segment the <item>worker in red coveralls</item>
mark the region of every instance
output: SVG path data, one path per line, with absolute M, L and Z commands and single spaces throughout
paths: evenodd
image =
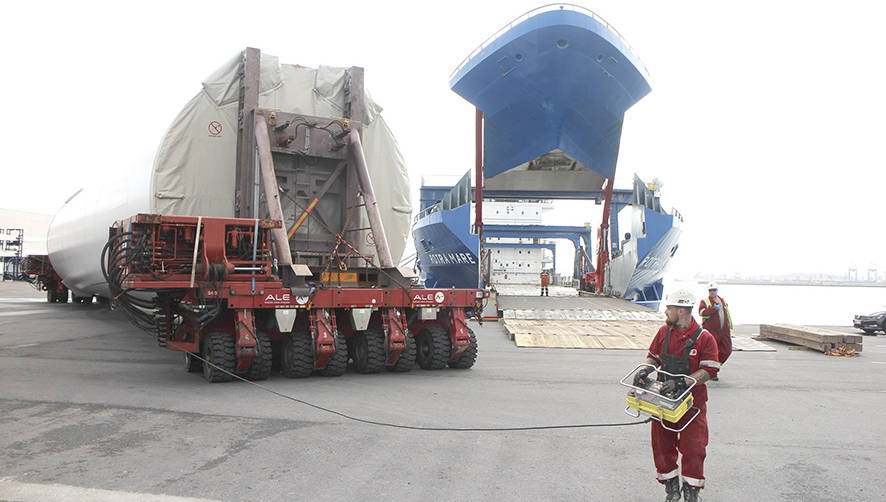
M 540 275 L 541 289 L 541 296 L 548 296 L 549 275 L 548 275 L 547 271 L 542 271 Z
M 718 286 L 716 282 L 711 282 L 708 286 L 708 291 L 709 295 L 701 301 L 698 307 L 698 312 L 702 319 L 702 326 L 712 334 L 717 342 L 718 346 L 718 360 L 722 366 L 732 353 L 731 331 L 732 327 L 732 322 L 728 306 L 724 299 L 718 295 Z M 712 380 L 717 380 L 720 378 L 716 377 Z
M 667 296 L 665 314 L 668 323 L 659 329 L 650 346 L 646 362 L 658 369 L 677 375 L 688 375 L 698 382 L 692 389 L 693 406 L 700 410 L 693 420 L 686 425 L 695 412 L 691 408 L 678 424 L 665 423 L 672 429 L 679 429 L 687 425 L 680 433 L 665 429 L 659 421 L 651 421 L 651 440 L 658 481 L 664 485 L 667 496 L 666 501 L 679 501 L 681 497 L 680 477 L 682 473 L 682 495 L 685 501 L 697 501 L 705 482 L 703 467 L 708 439 L 708 429 L 706 416 L 707 390 L 705 382 L 716 375 L 720 366 L 717 356 L 717 345 L 713 335 L 701 327 L 693 317 L 694 296 L 689 290 L 678 290 Z M 661 394 L 679 395 L 693 382 L 686 377 L 672 377 L 659 373 L 659 380 L 663 381 Z M 653 370 L 649 367 L 644 367 L 635 374 L 634 385 L 643 387 L 647 384 L 646 379 Z M 682 455 L 681 466 L 677 464 L 678 454 Z

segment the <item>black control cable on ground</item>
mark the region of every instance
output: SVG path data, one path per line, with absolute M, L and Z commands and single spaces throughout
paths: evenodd
M 641 421 L 621 423 L 575 424 L 514 427 L 438 427 L 414 426 L 370 420 L 352 416 L 341 412 L 320 406 L 309 402 L 277 391 L 228 371 L 208 361 L 197 354 L 191 352 L 189 356 L 195 358 L 225 374 L 282 398 L 356 422 L 372 425 L 402 429 L 426 431 L 475 432 L 497 432 L 543 430 L 568 429 L 629 426 L 648 423 L 653 419 L 649 418 Z M 175 346 L 175 342 L 168 342 L 168 346 Z

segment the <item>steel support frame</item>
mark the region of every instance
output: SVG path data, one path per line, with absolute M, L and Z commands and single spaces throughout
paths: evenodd
M 405 316 L 400 308 L 385 308 L 380 310 L 383 332 L 385 337 L 386 355 L 385 366 L 391 366 L 397 363 L 401 354 L 407 349 L 407 328 L 405 322 Z
M 325 369 L 331 356 L 338 350 L 346 350 L 346 347 L 337 347 L 335 343 L 335 335 L 338 331 L 335 315 L 325 308 L 316 308 L 309 310 L 310 331 L 312 336 L 314 359 L 314 369 L 320 370 Z
M 235 309 L 234 329 L 235 351 L 237 363 L 235 368 L 239 372 L 244 372 L 249 369 L 257 352 L 257 340 L 255 330 L 255 321 L 252 309 Z
M 454 308 L 448 310 L 448 331 L 450 336 L 451 348 L 450 361 L 458 360 L 465 351 L 470 345 L 470 338 L 464 310 Z
M 258 98 L 260 90 L 260 50 L 255 48 L 248 48 L 243 51 L 241 60 L 238 117 L 237 158 L 235 204 L 234 213 L 235 217 L 254 218 L 258 217 L 258 203 L 254 195 L 255 173 L 255 152 L 253 146 L 255 140 L 253 123 L 254 112 L 258 105 Z

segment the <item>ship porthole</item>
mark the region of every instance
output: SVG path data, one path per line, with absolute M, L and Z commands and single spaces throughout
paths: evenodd
M 517 62 L 518 60 L 518 62 L 523 60 L 523 55 L 520 53 L 516 53 L 514 57 Z
M 561 39 L 557 41 L 556 44 L 557 47 L 562 49 L 567 47 L 568 46 L 568 42 L 564 39 Z

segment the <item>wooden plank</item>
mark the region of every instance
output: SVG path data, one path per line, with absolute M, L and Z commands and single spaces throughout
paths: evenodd
M 861 343 L 854 343 L 861 335 L 850 335 L 821 328 L 789 325 L 760 325 L 760 337 L 772 339 L 807 347 L 824 352 L 831 350 L 840 345 L 852 346 L 857 351 L 861 352 Z
M 629 337 L 622 335 L 612 334 L 614 335 L 602 335 L 594 337 L 607 349 L 641 349 L 648 348 L 648 345 L 644 347 L 640 345 Z
M 561 335 L 528 335 L 519 333 L 514 335 L 515 344 L 519 347 L 565 348 L 604 348 L 594 337 L 588 337 Z
M 508 319 L 503 322 L 508 337 L 522 347 L 622 349 L 647 349 L 660 325 L 658 321 L 624 321 L 522 320 Z
M 826 344 L 795 336 L 786 334 L 782 332 L 770 330 L 761 325 L 760 330 L 760 337 L 803 346 L 805 347 L 824 352 L 830 349 L 830 344 Z
M 862 335 L 849 334 L 824 328 L 817 327 L 793 325 L 776 324 L 775 329 L 791 335 L 805 337 L 816 341 L 833 343 L 833 342 L 856 343 L 862 343 L 863 339 Z
M 801 336 L 786 333 L 782 331 L 766 331 L 761 325 L 760 337 L 767 338 L 810 348 L 822 352 L 827 352 L 843 342 L 835 342 L 819 341 Z

